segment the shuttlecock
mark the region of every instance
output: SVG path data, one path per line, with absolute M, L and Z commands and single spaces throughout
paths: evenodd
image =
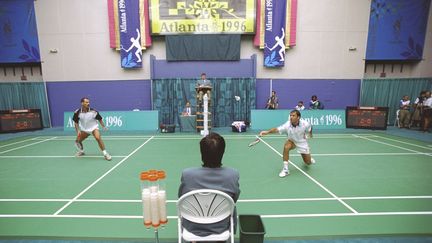
M 238 96 L 236 96 L 234 97 L 236 101 L 240 101 L 240 97 Z

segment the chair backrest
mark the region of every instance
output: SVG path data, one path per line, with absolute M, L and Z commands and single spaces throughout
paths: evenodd
M 191 191 L 185 194 L 180 197 L 177 203 L 178 213 L 179 219 L 184 218 L 192 222 L 202 224 L 206 224 L 215 223 L 220 221 L 232 215 L 234 210 L 235 204 L 232 198 L 227 194 L 223 192 L 217 190 L 205 189 L 200 189 Z

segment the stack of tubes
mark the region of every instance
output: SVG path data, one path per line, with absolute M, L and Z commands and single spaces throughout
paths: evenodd
M 143 210 L 144 226 L 147 228 L 153 227 L 154 228 L 158 228 L 159 226 L 163 226 L 168 222 L 167 218 L 166 203 L 166 197 L 165 178 L 166 176 L 165 171 L 157 170 L 151 170 L 147 171 L 141 172 L 140 176 L 141 182 L 141 194 L 143 206 Z

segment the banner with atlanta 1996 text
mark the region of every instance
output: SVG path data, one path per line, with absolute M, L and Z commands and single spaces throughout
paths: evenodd
M 152 35 L 167 35 L 190 34 L 213 34 L 217 33 L 230 34 L 250 34 L 254 33 L 255 12 L 255 0 L 150 0 L 150 9 L 151 29 Z
M 118 12 L 120 35 L 120 40 L 121 64 L 122 68 L 142 68 L 142 53 L 141 42 L 140 21 L 139 8 L 139 0 L 118 0 Z
M 286 47 L 285 43 L 286 13 L 286 0 L 266 0 L 264 8 L 265 9 L 264 28 L 265 29 L 264 36 L 264 66 L 269 67 L 283 67 L 284 65 L 285 51 Z

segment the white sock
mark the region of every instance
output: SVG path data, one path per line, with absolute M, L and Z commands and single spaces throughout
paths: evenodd
M 103 152 L 103 155 L 106 155 L 107 154 L 106 150 L 101 151 Z
M 289 161 L 284 161 L 283 164 L 284 164 L 283 167 L 285 170 L 288 170 L 288 167 Z

